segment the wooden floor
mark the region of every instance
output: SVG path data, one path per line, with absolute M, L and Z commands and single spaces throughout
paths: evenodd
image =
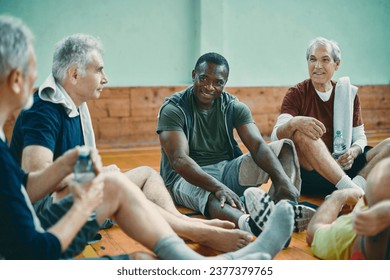
M 150 147 L 126 149 L 115 149 L 100 147 L 100 152 L 104 165 L 115 164 L 123 171 L 144 165 L 150 166 L 159 171 L 160 151 L 159 147 Z M 105 255 L 112 255 L 142 251 L 151 252 L 137 242 L 125 235 L 119 227 L 115 225 L 111 228 L 106 230 L 99 230 L 102 236 L 102 240 L 86 247 L 82 254 L 78 257 L 95 257 Z M 305 241 L 306 231 L 299 233 L 293 233 L 291 242 L 289 247 L 278 254 L 275 259 L 282 260 L 318 260 L 312 254 Z M 186 241 L 189 246 L 201 254 L 207 256 L 213 256 L 219 254 L 219 252 L 192 242 Z M 317 205 L 321 205 L 322 199 L 320 198 L 301 196 L 301 201 L 307 201 Z M 379 138 L 369 138 L 369 144 L 374 145 L 385 137 L 380 135 Z M 182 207 L 177 207 L 181 212 L 185 214 L 191 213 L 192 211 Z M 267 189 L 268 185 L 261 187 Z

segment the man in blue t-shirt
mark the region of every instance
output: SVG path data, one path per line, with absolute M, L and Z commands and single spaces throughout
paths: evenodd
M 0 112 L 0 178 L 0 219 L 2 227 L 0 234 L 0 258 L 13 259 L 54 259 L 74 257 L 83 250 L 87 240 L 95 235 L 103 218 L 112 215 L 111 211 L 99 211 L 102 205 L 109 202 L 102 203 L 104 180 L 103 176 L 99 175 L 93 180 L 82 185 L 74 184 L 70 186 L 70 196 L 63 200 L 49 211 L 49 215 L 37 215 L 32 206 L 28 195 L 28 191 L 38 186 L 43 189 L 47 189 L 58 184 L 61 180 L 71 172 L 79 151 L 74 149 L 66 153 L 46 169 L 26 174 L 19 166 L 12 155 L 7 143 L 3 129 L 3 126 L 9 115 L 23 107 L 26 109 L 32 105 L 32 99 L 31 90 L 36 79 L 36 61 L 35 52 L 32 44 L 33 36 L 30 30 L 18 19 L 8 16 L 0 16 Z M 129 255 L 122 255 L 114 258 L 123 259 L 129 259 Z M 98 213 L 95 219 L 90 219 L 91 215 L 94 210 Z

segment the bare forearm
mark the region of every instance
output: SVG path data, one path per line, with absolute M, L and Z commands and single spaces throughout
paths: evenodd
M 352 145 L 350 149 L 352 154 L 355 160 L 362 152 L 362 150 L 360 146 L 356 145 Z
M 322 227 L 327 226 L 334 222 L 337 218 L 340 210 L 345 203 L 347 198 L 343 195 L 342 191 L 337 190 L 333 192 L 331 196 L 325 200 L 316 212 L 312 218 L 308 226 L 307 231 L 306 240 L 309 245 L 310 246 L 314 238 L 315 233 L 318 229 Z
M 175 160 L 173 164 L 173 167 L 178 174 L 182 177 L 188 182 L 192 184 L 200 187 L 214 194 L 219 188 L 221 184 L 219 181 L 202 170 L 202 169 L 194 160 L 189 157 L 183 157 Z
M 286 138 L 288 139 L 292 139 L 293 135 L 296 130 L 295 123 L 295 116 L 294 118 L 279 126 L 276 133 L 279 140 L 280 139 Z
M 42 198 L 46 195 L 51 193 L 57 190 L 58 186 L 66 176 L 70 174 L 72 171 L 71 167 L 65 163 L 63 158 L 59 158 L 57 161 L 43 169 L 29 174 L 27 186 L 27 191 L 29 195 L 31 201 L 34 202 Z
M 332 192 L 331 196 L 326 199 L 316 213 L 313 218 L 313 221 L 317 223 L 325 224 L 329 224 L 333 222 L 337 217 L 339 213 L 341 208 L 345 205 L 346 201 L 346 196 L 339 190 Z

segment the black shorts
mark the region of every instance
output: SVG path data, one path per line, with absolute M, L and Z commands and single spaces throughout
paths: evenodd
M 66 259 L 73 258 L 79 254 L 83 251 L 88 240 L 90 240 L 95 236 L 99 229 L 99 225 L 96 219 L 91 219 L 86 222 L 67 249 L 61 254 L 61 259 Z M 42 227 L 46 230 L 58 222 L 69 210 L 73 204 L 73 198 L 70 194 L 57 203 L 52 203 L 49 207 L 48 205 L 37 214 L 40 220 Z
M 300 169 L 301 173 L 302 182 L 301 189 L 301 193 L 305 195 L 316 196 L 325 196 L 332 193 L 336 189 L 334 185 L 322 176 L 315 170 L 309 171 L 301 167 Z M 369 146 L 366 146 L 362 154 L 359 155 L 355 160 L 351 168 L 351 169 L 345 171 L 346 174 L 351 178 L 355 177 L 366 164 L 367 163 L 366 156 L 367 152 L 373 147 Z

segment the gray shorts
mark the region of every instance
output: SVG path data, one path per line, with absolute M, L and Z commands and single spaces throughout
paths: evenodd
M 46 206 L 37 214 L 41 223 L 42 227 L 46 230 L 55 224 L 66 214 L 73 204 L 73 198 L 70 194 L 56 203 L 52 203 L 49 198 L 46 202 Z M 79 254 L 84 250 L 86 244 L 90 240 L 95 236 L 99 229 L 99 225 L 95 218 L 87 221 L 77 234 L 76 236 L 65 252 L 62 252 L 61 259 L 66 259 L 73 258 Z
M 246 188 L 260 185 L 267 182 L 269 177 L 267 173 L 257 166 L 249 154 L 246 154 L 230 161 L 223 161 L 216 164 L 201 167 L 205 172 L 224 184 L 240 196 L 242 195 Z M 204 215 L 206 206 L 210 192 L 191 184 L 181 177 L 173 186 L 170 191 L 176 203 L 200 212 Z
M 237 194 L 237 195 L 242 196 L 245 189 L 252 187 L 256 187 L 268 182 L 269 178 L 269 174 L 267 173 L 256 164 L 249 153 L 248 153 L 229 161 L 223 161 L 216 164 L 201 167 L 205 172 L 224 184 Z M 205 215 L 206 206 L 210 193 L 202 188 L 191 184 L 181 177 L 175 183 L 169 190 L 175 202 L 178 204 L 199 212 Z M 291 141 L 284 139 L 285 140 L 275 141 L 269 144 L 268 144 L 272 151 L 278 156 L 284 144 L 293 145 Z M 296 171 L 295 173 L 295 177 L 300 177 L 298 162 L 296 156 L 295 150 L 292 148 L 291 162 L 295 162 L 295 165 L 291 163 Z M 300 187 L 300 179 L 294 184 Z

